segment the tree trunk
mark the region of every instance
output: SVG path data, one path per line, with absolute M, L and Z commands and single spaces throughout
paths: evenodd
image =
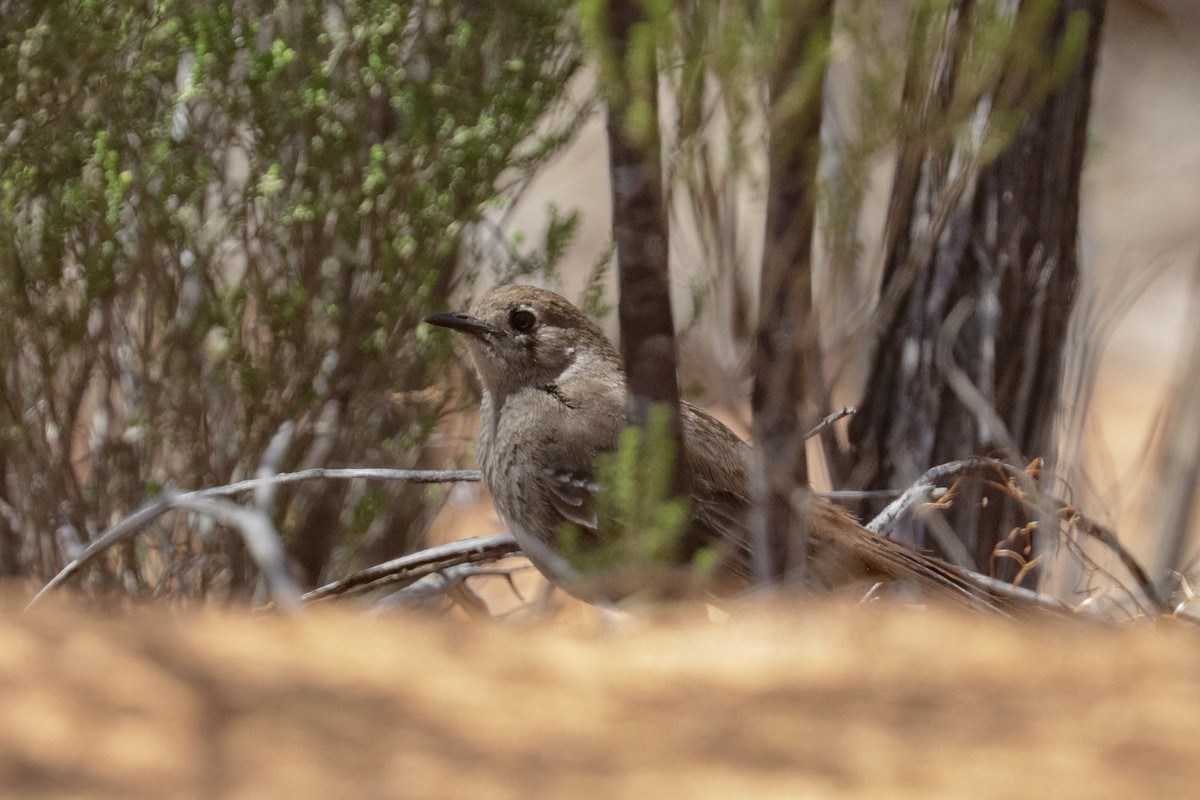
M 817 399 L 823 392 L 819 343 L 812 293 L 812 249 L 824 76 L 832 14 L 830 1 L 794 5 L 781 14 L 776 56 L 768 82 L 769 104 L 769 182 L 752 397 L 753 426 L 759 457 L 754 528 L 754 571 L 757 582 L 800 584 L 803 576 L 807 545 L 808 472 L 804 436 L 819 417 Z
M 1023 467 L 1034 457 L 1054 462 L 1054 427 L 1067 326 L 1076 291 L 1079 190 L 1091 94 L 1105 0 L 1061 0 L 1040 32 L 1046 63 L 1054 63 L 1066 40 L 1079 44 L 1081 55 L 1052 90 L 1033 102 L 1019 131 L 999 155 L 976 173 L 958 173 L 953 148 L 928 144 L 924 138 L 901 143 L 888 218 L 888 238 L 876 352 L 863 403 L 849 430 L 860 468 L 854 484 L 865 489 L 905 487 L 930 466 L 978 453 L 1003 453 Z M 928 528 L 914 521 L 901 535 L 920 547 L 934 543 L 944 556 L 1009 580 L 1030 572 L 1032 544 L 1022 526 L 1025 515 L 999 491 L 972 486 L 959 495 L 947 520 L 952 534 L 927 543 Z M 975 4 L 960 0 L 945 18 L 942 46 L 929 62 L 915 48 L 903 99 L 909 108 L 947 110 L 954 104 L 956 72 Z M 1011 74 L 1002 77 L 982 102 L 1000 104 L 1013 83 Z M 1028 97 L 1043 75 L 1026 75 L 1023 97 Z M 1088 21 L 1085 36 L 1071 28 L 1080 20 Z M 913 46 L 934 52 L 917 36 Z
M 613 48 L 624 77 L 623 97 L 608 102 L 607 121 L 614 234 L 617 252 L 621 348 L 628 379 L 628 405 L 630 424 L 645 426 L 651 405 L 663 404 L 672 410 L 672 434 L 679 443 L 677 355 L 669 288 L 667 219 L 665 212 L 656 97 L 657 81 L 656 63 L 652 53 L 645 58 L 630 59 L 628 51 L 635 27 L 646 22 L 638 0 L 612 0 L 608 9 Z M 644 128 L 636 133 L 630 126 L 630 83 L 640 81 L 650 112 L 640 119 Z M 682 458 L 678 458 L 674 488 L 681 493 L 686 485 Z M 629 75 L 631 62 L 645 67 L 638 75 Z
M 20 550 L 21 543 L 19 532 L 13 529 L 8 515 L 0 515 L 0 580 L 18 577 L 21 573 Z M 8 462 L 5 454 L 0 452 L 0 500 L 11 506 L 7 494 Z

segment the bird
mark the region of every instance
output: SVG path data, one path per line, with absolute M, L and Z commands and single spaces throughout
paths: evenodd
M 569 526 L 583 533 L 583 546 L 601 539 L 606 521 L 597 517 L 596 459 L 615 450 L 627 423 L 625 371 L 619 351 L 598 324 L 559 294 L 533 285 L 507 284 L 489 290 L 474 301 L 468 311 L 433 313 L 423 321 L 464 334 L 482 391 L 476 456 L 497 512 L 526 557 L 552 583 L 583 600 L 616 602 L 644 587 L 651 578 L 644 570 L 613 568 L 601 581 L 580 573 L 564 546 L 564 530 Z M 738 589 L 749 587 L 752 448 L 715 417 L 681 399 L 678 412 L 692 514 L 676 551 L 676 569 L 653 577 L 689 575 L 688 565 L 706 547 L 717 556 L 715 578 L 706 584 Z M 832 589 L 862 581 L 903 581 L 969 606 L 991 606 L 992 600 L 955 567 L 864 528 L 847 511 L 813 494 L 804 580 L 813 589 Z

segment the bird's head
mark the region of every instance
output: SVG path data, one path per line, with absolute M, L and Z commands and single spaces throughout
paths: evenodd
M 525 388 L 557 385 L 574 374 L 620 373 L 620 356 L 601 328 L 567 300 L 551 291 L 527 285 L 504 285 L 491 290 L 476 300 L 467 312 L 438 313 L 427 316 L 424 322 L 465 332 L 476 368 L 484 388 L 494 394 L 503 394 Z

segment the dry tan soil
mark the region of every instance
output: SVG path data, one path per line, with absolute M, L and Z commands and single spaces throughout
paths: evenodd
M 615 626 L 592 617 L 534 625 L 463 623 L 400 616 L 368 619 L 330 611 L 296 620 L 246 615 L 139 613 L 104 618 L 62 608 L 0 618 L 0 796 L 129 798 L 620 797 L 808 798 L 1195 797 L 1200 786 L 1200 640 L 1195 629 L 1178 622 L 1116 630 L 1043 621 L 1001 623 L 931 610 L 810 607 L 804 610 L 741 609 L 721 625 L 694 611 L 655 619 L 635 617 Z

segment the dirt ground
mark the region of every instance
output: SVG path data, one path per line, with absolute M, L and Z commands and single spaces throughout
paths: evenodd
M 102 617 L 63 608 L 0 615 L 0 794 L 6 798 L 456 798 L 618 797 L 771 798 L 1117 798 L 1194 796 L 1200 783 L 1200 635 L 1180 622 L 1112 630 L 1048 622 L 998 623 L 941 611 L 888 608 L 848 610 L 824 605 L 799 609 L 738 608 L 725 623 L 713 623 L 697 609 L 606 622 L 594 615 L 551 623 L 495 625 L 396 616 L 369 619 L 331 611 L 294 620 L 268 616 L 149 613 Z

